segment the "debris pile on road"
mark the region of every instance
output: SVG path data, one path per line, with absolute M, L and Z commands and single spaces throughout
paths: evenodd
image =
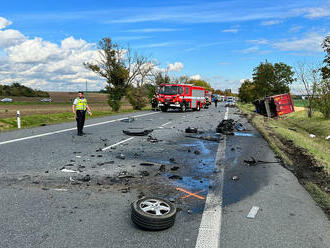
M 235 121 L 233 119 L 229 119 L 227 120 L 222 120 L 217 127 L 216 130 L 217 133 L 221 133 L 227 135 L 231 135 L 235 134 L 233 133 L 235 125 Z
M 255 166 L 259 164 L 275 163 L 278 163 L 278 161 L 269 161 L 257 160 L 253 157 L 251 157 L 251 160 L 244 160 L 244 164 L 245 163 L 249 166 Z

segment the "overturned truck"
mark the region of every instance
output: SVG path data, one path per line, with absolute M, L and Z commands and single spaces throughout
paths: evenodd
M 253 102 L 254 106 L 255 104 L 256 112 L 258 113 L 271 118 L 276 117 L 293 112 L 294 112 L 294 106 L 290 93 L 285 93 L 287 94 L 283 94 L 272 96 L 266 97 L 263 99 L 259 99 Z

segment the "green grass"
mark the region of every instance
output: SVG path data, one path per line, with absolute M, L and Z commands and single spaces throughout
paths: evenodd
M 27 128 L 39 126 L 45 124 L 47 125 L 65 122 L 74 121 L 75 117 L 72 112 L 65 112 L 67 113 L 44 114 L 39 114 L 35 115 L 25 116 L 21 118 L 21 127 L 23 128 Z M 11 130 L 16 129 L 17 127 L 17 119 L 16 117 L 14 118 L 4 118 L 0 119 L 0 131 Z M 129 109 L 125 109 L 127 110 L 120 110 L 119 112 L 105 111 L 93 111 L 93 116 L 91 117 L 87 116 L 87 119 L 92 118 L 106 116 L 114 115 L 133 112 L 137 112 L 137 111 Z M 146 108 L 142 110 L 148 110 L 151 108 Z
M 305 184 L 305 186 L 306 190 L 310 193 L 313 198 L 321 208 L 325 209 L 329 214 L 330 212 L 330 196 L 326 193 L 321 190 L 318 186 L 310 182 L 309 182 Z
M 296 99 L 294 99 L 294 106 L 299 107 L 307 107 L 309 103 L 308 104 L 308 100 Z
M 16 101 L 12 102 L 0 102 L 0 106 L 5 106 L 16 105 L 20 105 L 18 106 L 23 105 L 68 105 L 68 103 L 62 102 L 42 102 L 38 101 L 34 102 Z
M 321 113 L 315 112 L 312 118 L 307 118 L 307 114 L 304 110 L 299 112 L 295 112 L 278 119 L 273 119 L 269 121 L 270 126 L 274 128 L 274 132 L 278 133 L 283 137 L 288 140 L 292 140 L 294 144 L 307 150 L 318 161 L 325 166 L 325 170 L 330 174 L 330 141 L 325 139 L 330 133 L 330 120 L 323 119 Z M 311 139 L 310 134 L 316 135 L 316 137 Z

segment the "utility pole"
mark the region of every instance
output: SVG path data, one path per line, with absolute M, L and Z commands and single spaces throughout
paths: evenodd
M 86 97 L 88 97 L 88 92 L 87 83 L 87 79 L 86 81 Z

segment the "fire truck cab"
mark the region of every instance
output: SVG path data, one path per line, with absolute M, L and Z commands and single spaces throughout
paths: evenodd
M 205 89 L 202 87 L 189 84 L 160 84 L 157 90 L 158 101 L 158 105 L 163 112 L 165 112 L 169 109 L 179 109 L 184 112 L 188 109 L 191 109 L 199 111 L 205 104 Z

